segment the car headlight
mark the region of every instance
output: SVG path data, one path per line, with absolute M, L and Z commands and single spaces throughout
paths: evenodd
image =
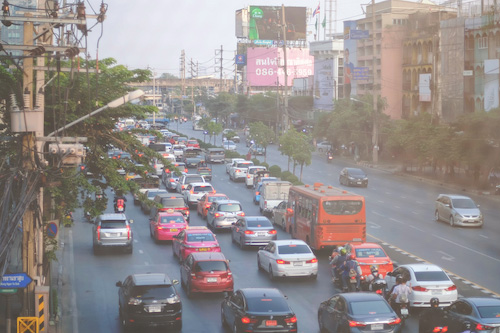
M 168 304 L 172 304 L 179 303 L 180 301 L 180 297 L 177 295 L 173 296 L 175 297 L 170 297 L 166 300 Z
M 455 213 L 455 218 L 458 220 L 463 220 L 464 218 L 461 214 L 457 213 Z
M 348 176 L 348 179 L 351 180 L 355 180 L 355 178 L 350 176 Z
M 129 299 L 128 304 L 131 305 L 138 305 L 142 303 L 142 299 L 137 298 L 133 298 L 133 297 Z

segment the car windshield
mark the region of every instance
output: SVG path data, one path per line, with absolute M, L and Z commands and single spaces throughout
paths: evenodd
M 457 208 L 466 209 L 472 209 L 477 208 L 475 204 L 471 199 L 465 198 L 462 198 L 458 199 L 454 199 L 452 200 L 453 204 L 453 207 Z
M 415 277 L 417 281 L 424 281 L 422 282 L 429 281 L 450 281 L 449 277 L 448 277 L 444 271 L 422 271 L 420 272 L 415 272 Z
M 237 163 L 236 167 L 239 168 L 248 168 L 249 166 L 253 166 L 253 163 L 251 162 L 244 162 L 242 163 Z
M 278 253 L 281 254 L 304 254 L 311 253 L 311 251 L 307 245 L 299 244 L 290 244 L 286 245 L 282 245 L 278 246 Z
M 355 250 L 356 254 L 356 257 L 361 258 L 381 257 L 387 257 L 387 256 L 382 249 L 378 248 L 363 248 L 361 249 L 357 249 Z
M 149 198 L 153 198 L 159 193 L 166 193 L 163 191 L 148 191 L 147 196 Z
M 388 314 L 392 312 L 391 308 L 387 304 L 387 303 L 381 300 L 375 300 L 373 301 L 367 301 L 351 302 L 350 305 L 351 311 L 353 315 L 373 315 Z
M 477 309 L 482 319 L 483 318 L 500 318 L 500 306 L 481 306 L 477 308 Z
M 185 181 L 185 182 L 189 184 L 191 183 L 200 182 L 204 182 L 204 179 L 200 176 L 198 177 L 187 177 Z
M 360 169 L 350 169 L 348 170 L 351 175 L 365 176 L 366 175 L 365 172 Z
M 160 224 L 178 223 L 184 223 L 184 219 L 183 216 L 163 216 L 162 215 Z
M 201 185 L 199 186 L 194 186 L 193 191 L 196 192 L 212 192 L 213 190 L 214 189 L 210 186 L 205 186 Z
M 250 220 L 248 221 L 247 222 L 247 226 L 251 228 L 268 227 L 273 228 L 273 227 L 270 221 L 266 220 Z
M 330 215 L 353 215 L 357 214 L 361 211 L 363 206 L 363 202 L 359 200 L 330 200 L 328 201 L 323 201 L 322 205 L 325 212 Z
M 162 201 L 162 206 L 165 207 L 184 207 L 184 199 L 182 198 L 164 198 Z
M 219 211 L 224 212 L 235 212 L 240 211 L 242 210 L 240 204 L 233 203 L 230 203 L 226 204 L 221 204 L 218 208 Z
M 259 171 L 263 171 L 266 169 L 264 168 L 255 168 L 251 169 L 247 172 L 250 174 L 254 174 L 258 172 Z
M 195 264 L 194 272 L 202 272 L 221 271 L 227 271 L 227 263 L 224 261 L 200 261 Z
M 148 285 L 144 286 L 135 286 L 130 294 L 135 298 L 142 299 L 166 299 L 175 296 L 175 291 L 173 287 L 168 285 L 157 286 L 153 285 Z
M 265 295 L 262 297 L 257 297 L 247 298 L 247 307 L 248 311 L 253 312 L 267 312 L 265 313 L 274 312 L 289 312 L 290 310 L 288 305 L 285 299 L 281 297 L 266 297 Z
M 194 233 L 192 234 L 188 234 L 187 237 L 187 241 L 190 242 L 198 242 L 215 241 L 214 235 L 209 233 Z
M 106 229 L 125 228 L 126 226 L 126 222 L 123 220 L 104 220 L 106 221 L 101 221 L 101 225 L 100 223 L 101 229 Z
M 227 200 L 228 198 L 229 197 L 221 196 L 211 196 L 209 197 L 208 198 L 208 202 L 214 202 L 220 200 Z

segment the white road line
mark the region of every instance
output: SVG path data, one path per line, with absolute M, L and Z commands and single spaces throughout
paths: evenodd
M 398 206 L 394 206 L 394 208 L 399 209 L 401 208 Z
M 382 200 L 378 200 L 379 203 L 386 203 Z
M 420 213 L 413 211 L 412 210 L 412 214 L 418 215 Z
M 145 267 L 146 266 L 149 266 L 149 262 L 145 261 L 147 262 L 144 262 Z
M 411 225 L 409 225 L 410 227 L 414 229 L 419 231 L 424 232 L 423 230 L 415 226 Z
M 483 256 L 492 260 L 497 261 L 495 262 L 500 262 L 500 259 L 490 256 L 468 247 L 457 243 L 442 237 L 441 237 L 434 234 L 432 236 L 447 242 L 454 245 L 470 251 Z
M 139 250 L 137 251 L 141 254 L 144 254 L 143 250 Z
M 490 238 L 488 236 L 480 234 L 479 236 L 484 238 L 486 239 Z
M 390 220 L 397 223 L 404 224 L 404 223 L 400 221 L 393 218 L 389 218 Z
M 416 203 L 419 204 L 423 204 L 423 202 L 417 200 Z

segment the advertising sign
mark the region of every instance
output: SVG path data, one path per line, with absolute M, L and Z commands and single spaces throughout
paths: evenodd
M 280 48 L 264 48 L 248 48 L 247 53 L 247 77 L 249 86 L 268 86 L 285 85 L 284 78 L 284 61 L 283 50 Z M 314 74 L 314 58 L 310 55 L 308 49 L 287 49 L 287 65 L 288 85 L 292 87 L 293 79 L 307 77 Z
M 235 59 L 235 63 L 239 65 L 245 65 L 246 63 L 246 56 L 243 54 L 237 54 Z
M 485 84 L 484 89 L 484 107 L 485 111 L 489 111 L 492 109 L 499 107 L 499 67 L 500 63 L 499 59 L 488 59 L 484 61 Z
M 358 75 L 364 72 L 360 70 L 355 70 L 357 62 L 357 40 L 351 38 L 351 32 L 356 30 L 357 25 L 356 21 L 344 21 L 344 59 L 343 70 L 344 72 L 343 87 L 339 87 L 339 89 L 343 89 L 344 94 L 344 98 L 349 99 L 353 96 L 357 94 L 357 83 L 356 81 L 358 78 L 354 76 L 355 71 Z
M 335 79 L 334 81 L 335 74 L 334 59 L 317 59 L 314 64 L 314 108 L 324 110 L 333 110 L 333 101 L 335 97 Z
M 282 15 L 282 6 L 250 6 L 248 23 L 249 21 L 248 38 L 251 40 L 283 40 L 281 23 Z M 286 40 L 295 40 L 306 39 L 306 7 L 285 7 L 286 33 Z
M 354 30 L 350 30 L 349 37 L 349 39 L 354 39 L 352 40 L 358 39 L 356 40 L 363 39 L 368 39 L 369 37 L 369 31 L 367 30 L 362 30 L 352 29 Z
M 431 91 L 430 87 L 431 75 L 430 73 L 422 73 L 424 74 L 419 74 L 419 101 L 424 102 L 430 102 L 431 100 Z

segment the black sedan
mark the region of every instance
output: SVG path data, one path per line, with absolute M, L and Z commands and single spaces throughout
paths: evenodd
M 478 332 L 500 332 L 500 299 L 496 298 L 478 297 L 476 298 L 461 298 L 454 302 L 449 306 L 445 308 L 443 314 L 448 320 L 449 332 L 462 332 L 465 322 L 471 323 L 471 331 Z
M 350 168 L 346 167 L 341 170 L 339 178 L 339 181 L 341 185 L 352 186 L 356 186 L 367 187 L 368 183 L 368 177 L 366 173 L 361 169 L 357 168 Z
M 321 332 L 363 332 L 367 331 L 374 332 L 401 332 L 401 320 L 387 302 L 379 294 L 364 292 L 359 293 L 345 293 L 337 294 L 325 301 L 321 303 L 318 312 L 318 321 Z
M 221 320 L 224 327 L 230 327 L 232 332 L 297 332 L 297 319 L 294 313 L 288 304 L 286 298 L 278 289 L 272 288 L 243 288 L 226 297 L 221 304 Z

